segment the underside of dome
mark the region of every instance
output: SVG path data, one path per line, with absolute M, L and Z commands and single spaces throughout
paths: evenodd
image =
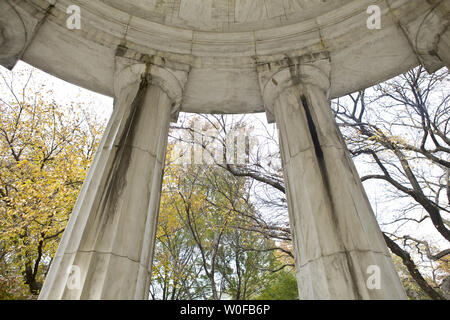
M 0 64 L 10 68 L 19 59 L 70 82 L 110 96 L 114 95 L 115 60 L 118 53 L 138 62 L 144 56 L 156 57 L 171 64 L 171 68 L 189 68 L 189 77 L 183 95 L 182 110 L 191 112 L 226 113 L 261 112 L 265 110 L 257 70 L 258 65 L 323 53 L 330 59 L 330 97 L 338 97 L 370 86 L 406 71 L 420 63 L 432 71 L 444 65 L 434 51 L 440 34 L 448 30 L 448 0 L 1 0 L 0 5 Z M 67 9 L 75 5 L 79 10 L 81 26 L 74 29 L 68 28 L 67 22 L 71 14 Z M 369 7 L 379 8 L 380 28 L 370 28 L 367 23 L 374 13 Z
M 102 0 L 105 4 L 134 16 L 163 24 L 194 30 L 223 32 L 246 31 L 265 29 L 281 26 L 314 18 L 340 7 L 345 4 L 349 3 L 353 0 L 131 0 L 127 1 L 119 0 Z

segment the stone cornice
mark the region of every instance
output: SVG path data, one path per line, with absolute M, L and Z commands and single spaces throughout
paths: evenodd
M 141 12 L 132 14 L 121 9 L 123 4 L 113 7 L 109 5 L 117 0 L 6 0 L 18 10 L 21 19 L 26 25 L 26 43 L 18 57 L 32 65 L 72 83 L 109 96 L 114 96 L 115 55 L 117 47 L 122 45 L 127 48 L 126 55 L 130 62 L 141 63 L 142 56 L 152 56 L 157 66 L 172 70 L 185 71 L 187 66 L 192 68 L 184 95 L 182 109 L 191 112 L 207 113 L 212 112 L 236 113 L 243 112 L 263 112 L 264 108 L 256 68 L 263 63 L 282 61 L 287 56 L 291 57 L 304 56 L 312 52 L 328 51 L 332 60 L 330 97 L 339 97 L 375 84 L 411 69 L 423 61 L 402 30 L 418 31 L 418 21 L 426 15 L 437 0 L 354 0 L 326 12 L 318 12 L 314 19 L 306 17 L 280 26 L 265 25 L 263 29 L 255 25 L 252 32 L 245 29 L 211 32 L 176 27 L 168 21 L 156 21 Z M 366 24 L 368 18 L 367 5 L 379 5 L 381 10 L 382 29 L 370 30 Z M 66 24 L 69 16 L 66 11 L 69 5 L 79 5 L 81 10 L 81 29 L 69 29 Z M 0 20 L 10 20 L 4 11 L 0 11 Z M 440 56 L 447 51 L 440 40 Z M 14 41 L 21 42 L 19 34 Z M 0 60 L 4 66 L 11 65 Z M 138 2 L 128 1 L 130 5 Z M 401 24 L 404 29 L 397 28 Z M 40 29 L 35 28 L 40 23 Z
M 200 66 L 203 58 L 215 57 L 224 58 L 223 63 L 228 62 L 228 66 L 248 64 L 252 57 L 299 52 L 303 54 L 311 51 L 326 50 L 331 51 L 347 45 L 348 40 L 355 41 L 372 32 L 366 28 L 366 21 L 368 17 L 366 10 L 368 5 L 378 4 L 381 8 L 386 6 L 385 0 L 360 0 L 350 2 L 330 12 L 323 13 L 312 19 L 300 20 L 294 23 L 266 29 L 257 29 L 253 31 L 210 32 L 186 29 L 155 22 L 136 16 L 131 16 L 100 1 L 60 0 L 55 3 L 55 7 L 49 20 L 60 27 L 65 28 L 67 18 L 66 9 L 68 5 L 75 4 L 81 6 L 82 30 L 67 31 L 85 39 L 109 48 L 114 48 L 121 43 L 126 43 L 127 47 L 132 48 L 145 54 L 154 55 L 161 53 L 168 55 L 176 56 L 177 60 L 195 63 Z M 29 13 L 33 15 L 40 11 L 45 11 L 45 0 L 29 0 L 35 6 Z M 417 11 L 424 11 L 426 6 L 418 5 Z M 383 22 L 385 26 L 391 22 L 385 20 Z M 345 30 L 344 34 L 336 31 L 338 30 Z M 402 0 L 391 0 L 396 3 Z M 351 35 L 351 39 L 346 36 Z
M 32 43 L 34 38 L 43 24 L 50 15 L 56 0 L 42 2 L 43 7 L 39 7 L 35 14 L 31 20 L 25 18 L 25 12 L 28 12 L 35 7 L 26 1 L 5 0 L 0 3 L 0 11 L 3 15 L 0 15 L 0 44 L 1 48 L 0 55 L 0 65 L 3 65 L 9 69 L 13 68 L 18 60 L 22 58 L 28 47 Z
M 427 70 L 431 74 L 443 66 L 443 62 L 438 55 L 438 49 L 441 36 L 447 31 L 450 25 L 450 0 L 428 0 L 424 1 L 431 7 L 413 22 L 409 24 L 393 14 L 399 27 L 404 33 L 417 57 L 420 62 Z

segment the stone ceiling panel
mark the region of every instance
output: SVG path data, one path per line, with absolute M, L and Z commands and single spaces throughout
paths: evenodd
M 106 4 L 135 16 L 161 23 L 174 26 L 201 31 L 249 31 L 257 29 L 274 27 L 298 22 L 305 19 L 309 19 L 351 2 L 353 0 L 130 0 L 126 1 L 120 0 L 100 0 Z

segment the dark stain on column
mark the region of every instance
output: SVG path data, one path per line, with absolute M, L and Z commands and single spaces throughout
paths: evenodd
M 331 211 L 331 216 L 332 220 L 335 225 L 337 230 L 340 230 L 339 226 L 339 222 L 336 215 L 335 205 L 333 200 L 327 168 L 322 148 L 320 142 L 317 129 L 312 116 L 308 100 L 305 95 L 301 94 L 300 99 L 304 109 L 307 121 L 308 129 L 313 142 L 315 152 L 321 174 L 322 180 L 325 187 L 326 193 L 326 197 L 329 203 Z M 355 293 L 358 299 L 362 299 L 359 289 L 357 285 L 357 280 L 352 259 L 348 251 L 344 245 L 344 253 L 346 258 L 347 264 L 351 278 L 353 290 Z M 342 235 L 337 231 L 339 237 L 342 239 Z
M 305 111 L 309 131 L 313 142 L 316 155 L 320 163 L 324 165 L 324 158 L 323 153 L 318 136 L 317 130 L 310 111 L 309 104 L 306 97 L 303 95 L 301 95 L 300 98 Z M 322 166 L 320 167 L 321 171 L 322 171 Z M 327 190 L 328 188 L 328 182 L 327 184 Z
M 31 34 L 27 34 L 26 28 L 25 31 L 26 35 L 26 39 L 23 47 L 21 51 L 15 56 L 15 60 L 13 64 L 8 67 L 9 70 L 12 70 L 15 65 L 17 61 L 22 59 L 30 45 L 32 44 L 43 24 L 47 21 L 49 16 L 51 15 L 54 8 L 55 8 L 55 4 L 50 3 L 46 9 L 43 16 L 37 23 L 31 32 Z M 22 17 L 18 12 L 16 8 L 10 4 L 10 5 L 16 13 L 21 20 L 25 27 L 25 23 Z
M 108 217 L 113 215 L 116 211 L 117 202 L 121 193 L 124 189 L 127 183 L 125 177 L 129 167 L 132 153 L 132 145 L 137 130 L 136 123 L 139 118 L 143 108 L 145 98 L 150 82 L 147 75 L 144 75 L 142 79 L 137 93 L 131 105 L 131 111 L 126 121 L 125 128 L 118 144 L 118 149 L 114 158 L 113 167 L 109 174 L 107 188 L 105 191 L 101 204 L 100 213 L 104 213 Z

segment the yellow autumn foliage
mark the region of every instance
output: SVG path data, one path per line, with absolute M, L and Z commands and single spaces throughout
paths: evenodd
M 42 283 L 42 276 L 55 252 L 59 241 L 75 202 L 103 130 L 103 124 L 92 117 L 79 105 L 74 104 L 69 106 L 59 105 L 43 96 L 51 97 L 51 92 L 36 92 L 26 87 L 21 95 L 15 92 L 3 92 L 0 99 L 0 253 L 9 268 L 24 276 L 24 280 L 32 293 L 37 293 Z

